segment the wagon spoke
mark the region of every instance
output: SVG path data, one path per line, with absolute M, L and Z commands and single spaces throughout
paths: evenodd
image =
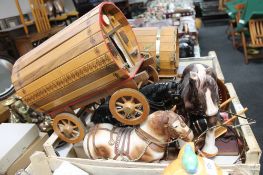
M 79 132 L 75 130 L 73 130 L 72 133 L 77 134 L 79 134 Z
M 77 125 L 73 125 L 72 128 L 73 129 L 75 129 L 79 127 Z
M 118 102 L 116 102 L 116 104 L 123 107 L 124 105 L 124 103 Z
M 70 134 L 73 139 L 79 135 L 76 133 L 71 132 L 73 133 Z
M 67 124 L 66 120 L 61 120 L 61 121 L 64 125 L 68 125 Z
M 118 109 L 117 112 L 121 112 L 124 111 L 124 108 L 120 108 L 122 109 Z
M 59 129 L 62 133 L 63 132 L 64 126 L 63 124 L 58 124 Z
M 127 102 L 127 99 L 123 97 L 120 98 L 125 102 Z
M 137 107 L 141 107 L 143 105 L 140 103 L 138 103 L 133 106 Z

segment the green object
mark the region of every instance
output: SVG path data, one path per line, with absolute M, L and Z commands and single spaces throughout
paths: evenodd
M 246 25 L 249 21 L 250 19 L 255 18 L 262 18 L 263 16 L 263 1 L 261 0 L 248 0 L 243 11 L 241 15 L 241 17 L 237 25 L 237 26 L 236 30 L 239 31 L 243 30 Z
M 197 172 L 198 168 L 198 160 L 197 156 L 190 145 L 191 144 L 187 144 L 185 147 L 184 153 L 182 159 L 182 164 L 184 168 L 185 171 L 190 174 L 195 174 Z
M 225 3 L 226 9 L 227 14 L 229 15 L 231 19 L 235 19 L 236 15 L 238 12 L 237 8 L 236 10 L 236 5 L 241 4 L 247 5 L 246 4 L 248 0 L 232 0 L 234 1 L 227 2 Z

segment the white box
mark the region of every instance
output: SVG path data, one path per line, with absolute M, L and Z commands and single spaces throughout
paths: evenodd
M 36 125 L 35 124 L 9 123 L 2 123 L 0 126 L 0 174 L 5 174 L 8 169 L 15 161 L 18 157 L 22 155 L 24 151 L 28 148 L 39 135 L 39 131 Z

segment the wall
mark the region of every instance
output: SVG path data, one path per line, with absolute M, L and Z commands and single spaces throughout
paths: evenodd
M 66 11 L 70 11 L 75 10 L 75 8 L 74 4 L 72 0 L 64 0 L 64 6 Z
M 18 11 L 16 7 L 15 0 L 0 0 L 0 19 L 6 18 L 14 16 L 18 16 L 19 15 Z M 29 5 L 28 0 L 19 0 L 21 8 L 24 14 L 25 13 L 29 13 L 31 11 Z
M 0 19 L 6 18 L 14 16 L 18 16 L 19 15 L 18 11 L 16 7 L 15 0 L 0 0 Z M 27 0 L 19 0 L 20 5 L 23 13 L 30 13 L 31 11 L 30 7 L 29 6 L 29 1 Z M 71 11 L 71 10 L 75 9 L 74 5 L 72 0 L 64 0 L 65 9 L 67 9 L 67 11 Z

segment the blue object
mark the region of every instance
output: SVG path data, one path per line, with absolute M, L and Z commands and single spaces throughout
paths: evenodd
M 185 147 L 184 153 L 182 159 L 182 164 L 185 171 L 190 174 L 195 174 L 197 172 L 198 168 L 198 160 L 197 156 L 190 145 L 191 144 L 187 144 Z

